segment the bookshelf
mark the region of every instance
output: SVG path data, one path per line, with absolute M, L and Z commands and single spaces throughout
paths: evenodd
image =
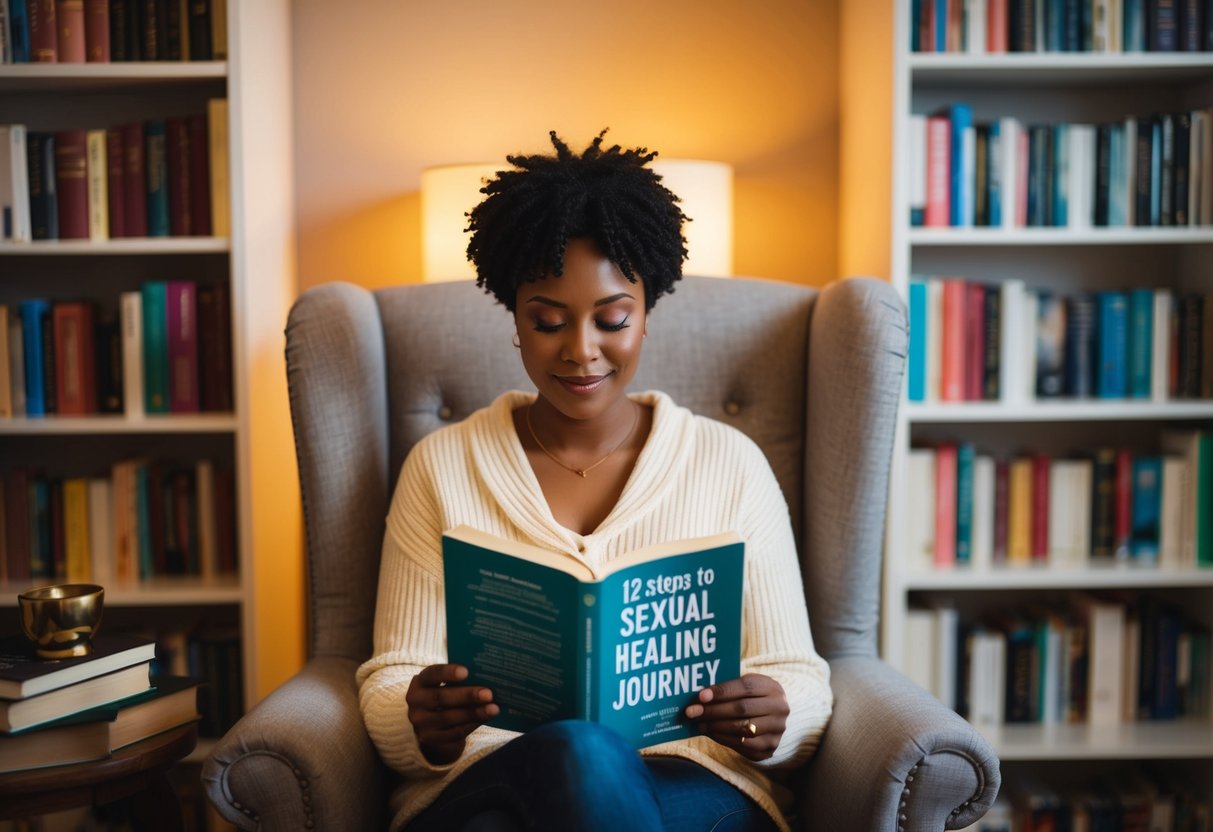
M 24 298 L 85 299 L 107 303 L 149 281 L 171 279 L 226 286 L 230 296 L 232 409 L 222 412 L 0 418 L 0 470 L 36 466 L 50 477 L 106 476 L 115 462 L 140 456 L 188 466 L 205 459 L 232 470 L 235 573 L 207 576 L 165 575 L 127 583 L 107 583 L 105 627 L 167 633 L 194 630 L 232 641 L 237 648 L 228 655 L 244 706 L 250 706 L 290 672 L 302 648 L 280 634 L 302 622 L 301 527 L 285 381 L 282 330 L 295 295 L 290 70 L 290 7 L 286 0 L 227 0 L 227 58 L 216 61 L 0 65 L 0 93 L 5 101 L 4 122 L 44 131 L 100 127 L 206 112 L 209 99 L 228 101 L 228 138 L 230 235 L 0 243 L 0 304 L 14 305 Z M 0 586 L 0 611 L 15 609 L 17 594 L 31 582 L 9 580 Z
M 1182 294 L 1213 291 L 1213 226 L 1068 226 L 926 227 L 911 223 L 911 208 L 919 193 L 911 114 L 930 115 L 957 103 L 969 104 L 976 124 L 1014 117 L 1022 124 L 1111 123 L 1129 117 L 1213 107 L 1213 52 L 1008 52 L 988 54 L 914 52 L 911 47 L 913 3 L 899 0 L 895 7 L 892 279 L 909 306 L 910 284 L 922 278 L 957 277 L 1002 291 L 1009 281 L 1021 281 L 1027 289 L 1071 296 L 1142 288 Z M 1057 460 L 1107 447 L 1128 449 L 1132 455 L 1158 455 L 1163 431 L 1213 429 L 1213 399 L 1195 397 L 1155 399 L 1011 396 L 982 401 L 942 401 L 935 394 L 913 402 L 907 389 L 902 398 L 895 445 L 885 560 L 882 650 L 886 659 L 916 678 L 930 677 L 933 645 L 924 645 L 911 621 L 914 610 L 936 607 L 953 608 L 964 626 L 988 621 L 992 612 L 1012 614 L 1041 607 L 1065 608 L 1074 592 L 1124 599 L 1152 598 L 1178 609 L 1184 620 L 1207 630 L 1213 625 L 1213 569 L 1171 563 L 1144 565 L 1125 558 L 1102 561 L 1054 558 L 1019 566 L 1001 561 L 937 566 L 921 548 L 923 517 L 921 468 L 916 470 L 911 451 L 947 443 L 971 443 L 979 454 L 997 459 L 1037 453 Z M 1202 718 L 1124 720 L 1110 725 L 1066 722 L 981 726 L 998 750 L 1011 785 L 1018 771 L 1069 783 L 1086 773 L 1105 773 L 1107 765 L 1135 761 L 1195 778 L 1205 802 L 1213 798 L 1213 710 L 1206 700 Z M 1003 345 L 1022 346 L 1020 331 Z

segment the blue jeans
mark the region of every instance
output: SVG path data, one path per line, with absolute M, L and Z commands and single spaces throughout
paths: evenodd
M 520 736 L 468 768 L 445 789 L 439 799 L 408 824 L 407 832 L 512 832 L 552 830 L 671 832 L 768 832 L 777 828 L 769 816 L 739 790 L 696 763 L 673 757 L 642 757 L 612 731 L 589 722 L 565 721 L 545 725 Z

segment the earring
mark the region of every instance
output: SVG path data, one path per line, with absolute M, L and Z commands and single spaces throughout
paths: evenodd
M 513 346 L 520 349 L 520 337 L 517 332 L 513 335 L 512 342 Z

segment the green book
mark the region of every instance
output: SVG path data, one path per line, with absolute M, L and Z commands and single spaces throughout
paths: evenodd
M 162 281 L 149 281 L 142 285 L 143 349 L 145 399 L 145 413 L 169 413 L 169 386 L 170 382 L 167 322 L 167 284 Z
M 584 563 L 568 556 L 460 526 L 443 535 L 443 548 L 449 661 L 469 667 L 467 684 L 489 687 L 501 712 L 490 725 L 522 732 L 544 723 L 566 719 L 589 720 L 611 728 L 637 748 L 694 736 L 698 730 L 683 715 L 701 688 L 740 677 L 742 591 L 744 579 L 744 542 L 734 532 L 647 547 L 621 556 L 597 574 Z

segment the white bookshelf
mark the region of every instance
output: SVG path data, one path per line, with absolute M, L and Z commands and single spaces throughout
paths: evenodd
M 264 668 L 303 652 L 272 627 L 258 627 L 258 602 L 273 606 L 286 630 L 300 633 L 301 601 L 292 591 L 301 585 L 301 521 L 285 382 L 283 326 L 297 291 L 294 264 L 291 80 L 289 58 L 290 4 L 284 0 L 227 0 L 228 59 L 222 62 L 0 65 L 0 95 L 6 104 L 0 122 L 25 124 L 32 130 L 92 128 L 205 111 L 208 98 L 227 98 L 231 237 L 205 237 L 0 243 L 0 304 L 29 297 L 110 299 L 149 280 L 171 278 L 226 282 L 230 288 L 234 411 L 229 413 L 0 419 L 0 461 L 43 464 L 53 473 L 101 475 L 115 461 L 146 453 L 150 458 L 222 459 L 235 470 L 237 575 L 218 578 L 158 578 L 128 586 L 107 586 L 107 608 L 120 619 L 139 622 L 147 609 L 147 627 L 198 617 L 219 621 L 240 634 L 244 707 L 250 707 L 272 687 Z M 0 612 L 13 607 L 24 584 L 0 584 Z M 258 583 L 259 573 L 278 576 Z
M 922 228 L 910 226 L 910 114 L 927 114 L 959 101 L 972 105 L 974 121 L 987 122 L 1013 114 L 1026 124 L 1113 121 L 1129 116 L 1213 106 L 1213 53 L 1145 53 L 913 54 L 910 49 L 910 1 L 898 0 L 894 33 L 892 281 L 906 299 L 911 276 L 956 276 L 993 285 L 1015 277 L 1031 288 L 1049 288 L 1061 293 L 1146 287 L 1183 291 L 1213 289 L 1213 227 L 1049 228 Z M 1060 454 L 1108 445 L 1153 451 L 1159 432 L 1169 427 L 1213 427 L 1213 400 L 1146 401 L 1060 400 L 1019 402 L 909 403 L 903 394 L 895 442 L 883 587 L 882 652 L 887 661 L 907 671 L 919 655 L 907 636 L 909 609 L 918 603 L 954 605 L 965 616 L 980 617 L 985 610 L 1027 608 L 1041 600 L 1062 599 L 1073 590 L 1154 594 L 1174 601 L 1206 627 L 1213 625 L 1213 569 L 1120 565 L 936 568 L 908 549 L 913 517 L 907 464 L 911 447 L 948 440 L 972 440 L 980 452 L 1004 455 L 1035 451 Z M 988 734 L 1003 761 L 1019 763 L 1136 760 L 1201 766 L 1213 798 L 1213 723 L 1208 720 L 1127 722 L 1116 725 L 1006 725 Z

